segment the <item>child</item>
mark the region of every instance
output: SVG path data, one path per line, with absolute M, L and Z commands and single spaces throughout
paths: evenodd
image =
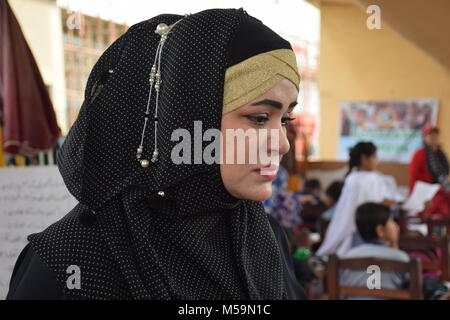
M 349 250 L 342 258 L 355 258 L 372 257 L 407 262 L 409 261 L 409 256 L 404 252 L 398 249 L 399 228 L 393 219 L 389 208 L 383 205 L 375 203 L 365 203 L 358 207 L 356 213 L 356 225 L 358 231 L 365 242 Z M 357 271 L 344 270 L 340 277 L 341 285 L 352 286 L 366 287 L 369 274 L 365 270 Z M 381 288 L 390 289 L 399 289 L 404 288 L 408 278 L 405 274 L 401 274 L 390 272 L 381 272 Z M 349 297 L 352 299 L 374 299 L 367 297 Z
M 372 142 L 359 142 L 350 150 L 349 169 L 340 197 L 323 242 L 317 253 L 320 256 L 326 256 L 331 254 L 344 255 L 349 249 L 361 243 L 360 235 L 356 232 L 355 217 L 356 208 L 360 205 L 367 202 L 374 202 L 392 206 L 395 202 L 393 199 L 396 194 L 395 187 L 389 184 L 386 177 L 376 171 L 377 165 L 377 148 Z
M 303 205 L 303 209 L 321 209 L 325 208 L 325 205 L 321 198 L 322 187 L 320 183 L 317 179 L 308 179 L 305 183 L 303 189 L 299 194 L 300 196 L 300 200 Z
M 331 184 L 328 187 L 325 192 L 325 202 L 328 208 L 322 215 L 321 217 L 327 220 L 331 220 L 336 208 L 336 204 L 338 201 L 342 190 L 343 184 L 344 183 L 340 181 L 336 181 Z
M 371 257 L 406 262 L 410 260 L 409 256 L 405 252 L 398 249 L 399 228 L 393 218 L 389 207 L 375 203 L 365 203 L 358 207 L 356 213 L 356 223 L 357 229 L 364 242 L 348 251 L 342 258 L 356 258 Z M 385 289 L 403 289 L 408 286 L 409 275 L 392 272 L 382 272 L 380 286 Z M 353 286 L 366 287 L 369 274 L 365 270 L 357 271 L 344 270 L 340 276 L 340 284 L 346 286 Z M 423 286 L 425 299 L 436 299 L 441 295 L 446 293 L 446 289 L 437 279 L 424 278 Z M 349 297 L 352 299 L 377 299 L 372 297 Z

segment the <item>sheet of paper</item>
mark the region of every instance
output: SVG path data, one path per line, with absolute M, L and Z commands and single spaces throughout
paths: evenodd
M 427 236 L 428 234 L 428 228 L 427 224 L 409 224 L 408 226 L 408 230 L 411 231 L 417 231 L 421 233 L 422 235 Z
M 414 186 L 413 192 L 411 194 L 405 202 L 403 206 L 403 209 L 415 212 L 419 212 L 425 210 L 425 202 L 431 200 L 441 187 L 439 184 L 431 184 L 420 181 L 417 181 Z
M 41 231 L 68 213 L 77 203 L 68 191 L 56 166 L 46 166 L 44 167 L 6 168 L 0 169 L 0 299 L 4 299 L 7 293 L 10 279 L 16 259 L 21 251 L 27 243 L 26 237 L 30 234 Z

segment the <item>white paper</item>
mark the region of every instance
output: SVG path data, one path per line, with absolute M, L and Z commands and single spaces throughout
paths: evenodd
M 411 231 L 417 231 L 421 233 L 422 235 L 427 236 L 428 234 L 428 228 L 427 224 L 409 224 L 408 226 L 408 230 Z
M 425 208 L 425 202 L 431 200 L 441 187 L 439 184 L 431 184 L 420 181 L 417 181 L 414 186 L 413 192 L 411 194 L 408 198 L 403 205 L 403 209 L 415 212 L 422 212 Z
M 6 168 L 0 169 L 0 300 L 5 298 L 9 287 L 9 283 L 15 262 L 21 251 L 27 243 L 26 237 L 32 233 L 39 232 L 58 220 L 70 211 L 77 203 L 65 186 L 61 176 L 56 166 L 44 166 L 42 167 Z

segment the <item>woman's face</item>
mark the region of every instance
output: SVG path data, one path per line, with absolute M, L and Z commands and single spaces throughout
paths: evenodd
M 432 133 L 429 133 L 424 136 L 424 140 L 427 145 L 433 148 L 439 146 L 439 134 L 435 132 L 430 132 Z
M 367 171 L 375 171 L 377 167 L 378 163 L 377 155 L 375 152 L 374 154 L 369 156 L 363 155 L 361 157 L 361 164 L 359 168 L 360 170 Z
M 222 116 L 221 129 L 223 138 L 222 143 L 222 155 L 220 168 L 222 180 L 227 191 L 236 198 L 249 200 L 262 201 L 269 198 L 272 192 L 271 182 L 275 179 L 281 158 L 291 148 L 287 139 L 285 126 L 290 119 L 290 113 L 296 104 L 298 93 L 296 86 L 286 78 L 260 96 L 249 103 L 238 108 Z

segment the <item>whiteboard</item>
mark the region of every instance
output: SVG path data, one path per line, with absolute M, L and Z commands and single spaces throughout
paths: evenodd
M 16 260 L 21 251 L 28 242 L 26 238 L 29 234 L 41 231 L 68 213 L 77 203 L 76 199 L 69 193 L 56 166 L 44 166 L 40 167 L 6 168 L 0 168 L 0 299 L 5 299 L 9 288 L 9 283 Z

